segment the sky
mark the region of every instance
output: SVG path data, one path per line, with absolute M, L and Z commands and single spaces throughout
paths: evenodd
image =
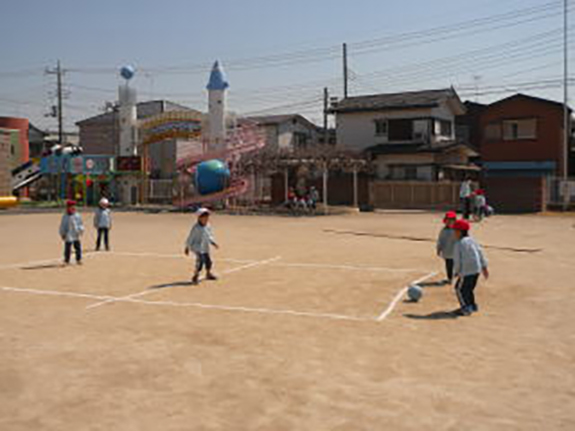
M 350 95 L 396 92 L 454 86 L 462 99 L 488 103 L 519 91 L 556 100 L 563 99 L 562 0 L 363 0 L 345 1 L 323 0 L 162 0 L 21 0 L 3 3 L 0 31 L 0 116 L 25 116 L 40 128 L 56 130 L 56 119 L 46 116 L 55 101 L 56 78 L 45 72 L 60 60 L 64 71 L 64 114 L 66 130 L 73 131 L 75 122 L 102 112 L 105 103 L 117 101 L 117 88 L 121 81 L 117 70 L 123 65 L 132 64 L 138 71 L 131 84 L 138 90 L 138 100 L 167 99 L 200 110 L 206 110 L 207 94 L 205 88 L 212 63 L 217 59 L 222 62 L 231 85 L 229 96 L 230 109 L 239 114 L 250 115 L 300 113 L 321 124 L 323 87 L 327 87 L 331 97 L 343 97 L 341 44 L 348 43 Z M 575 49 L 570 50 L 569 68 L 575 71 Z M 569 16 L 575 31 L 575 17 Z

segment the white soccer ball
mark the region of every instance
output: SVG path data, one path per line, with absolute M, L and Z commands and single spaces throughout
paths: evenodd
M 423 294 L 423 290 L 421 286 L 414 284 L 410 285 L 407 291 L 408 298 L 413 302 L 417 302 L 422 298 Z

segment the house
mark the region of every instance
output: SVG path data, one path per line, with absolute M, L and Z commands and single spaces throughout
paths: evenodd
M 522 212 L 527 211 L 542 211 L 546 204 L 546 180 L 551 177 L 563 175 L 564 157 L 564 107 L 562 103 L 523 94 L 517 94 L 486 106 L 480 116 L 481 138 L 481 154 L 484 167 L 484 182 L 493 206 L 500 211 Z
M 477 167 L 470 165 L 469 158 L 477 154 L 466 142 L 457 141 L 455 131 L 456 117 L 465 114 L 465 107 L 453 88 L 444 89 L 373 95 L 346 98 L 333 104 L 330 111 L 336 115 L 337 146 L 341 149 L 353 153 L 367 153 L 371 155 L 376 165 L 378 178 L 384 180 L 406 180 L 435 181 L 446 178 L 457 179 L 477 171 Z
M 284 150 L 291 151 L 299 149 L 305 149 L 318 143 L 320 136 L 318 127 L 301 115 L 297 114 L 288 114 L 284 115 L 253 116 L 240 119 L 240 123 L 243 121 L 250 121 L 256 123 L 265 130 L 266 142 L 267 148 L 278 150 Z
M 12 136 L 11 131 L 0 128 L 0 196 L 9 196 L 12 194 L 11 177 L 12 164 L 11 159 Z

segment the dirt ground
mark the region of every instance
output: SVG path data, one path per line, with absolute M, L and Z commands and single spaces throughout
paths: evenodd
M 92 253 L 94 237 L 90 214 L 83 214 L 88 229 L 83 242 L 86 253 L 84 266 L 57 266 L 62 247 L 57 234 L 59 214 L 0 215 L 0 430 L 35 430 L 435 430 L 575 430 L 575 264 L 574 218 L 537 216 L 499 216 L 473 228 L 473 234 L 486 248 L 492 277 L 477 288 L 480 312 L 470 317 L 454 318 L 446 312 L 458 307 L 452 288 L 429 285 L 420 303 L 404 303 L 404 288 L 415 280 L 440 281 L 443 263 L 435 256 L 433 241 L 440 227 L 441 215 L 422 213 L 352 214 L 343 216 L 304 218 L 215 215 L 212 222 L 222 249 L 213 253 L 220 281 L 188 285 L 193 261 L 183 255 L 183 243 L 193 220 L 192 215 L 116 213 L 110 253 Z

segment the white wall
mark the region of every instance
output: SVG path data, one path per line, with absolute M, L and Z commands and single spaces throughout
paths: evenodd
M 337 144 L 344 149 L 358 151 L 362 151 L 369 147 L 380 144 L 384 144 L 388 142 L 387 137 L 383 136 L 376 136 L 375 129 L 375 120 L 404 119 L 428 117 L 439 119 L 447 120 L 452 122 L 452 132 L 453 136 L 445 139 L 454 139 L 454 114 L 446 104 L 443 104 L 436 108 L 373 112 L 345 113 L 337 114 L 336 119 Z M 427 136 L 431 131 L 428 121 L 416 121 L 414 125 L 414 131 L 423 133 Z M 438 140 L 434 139 L 433 144 Z

